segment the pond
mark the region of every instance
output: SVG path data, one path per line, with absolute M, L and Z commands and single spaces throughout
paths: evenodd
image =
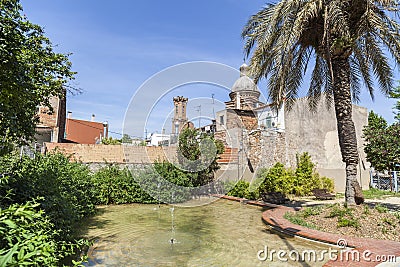
M 284 237 L 271 233 L 261 219 L 262 208 L 224 200 L 219 200 L 207 205 L 188 208 L 163 205 L 145 205 L 139 204 L 99 207 L 99 214 L 90 220 L 85 228 L 87 238 L 93 240 L 94 244 L 89 250 L 89 261 L 85 266 L 229 266 L 322 266 L 326 261 L 299 262 L 295 261 L 283 262 L 276 259 L 272 263 L 270 257 L 265 261 L 258 260 L 258 252 L 267 246 L 268 250 L 284 250 L 288 252 L 294 250 L 301 252 L 309 249 L 320 251 L 328 249 L 324 246 L 295 238 Z

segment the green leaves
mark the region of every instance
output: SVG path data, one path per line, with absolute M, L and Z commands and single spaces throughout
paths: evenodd
M 305 196 L 310 194 L 313 189 L 320 188 L 324 188 L 330 191 L 334 191 L 334 185 L 333 180 L 325 177 L 320 177 L 318 173 L 315 170 L 315 165 L 311 160 L 309 153 L 304 153 L 297 156 L 297 168 L 294 170 L 285 168 L 283 164 L 279 162 L 269 169 L 262 169 L 258 174 L 258 179 L 264 179 L 259 188 L 259 193 L 268 192 L 280 192 L 286 194 L 291 194 L 299 196 Z
M 366 143 L 364 150 L 367 156 L 367 159 L 375 169 L 379 171 L 390 170 L 394 170 L 394 164 L 400 163 L 400 123 L 396 123 L 392 125 L 388 126 L 386 121 L 380 116 L 371 111 L 368 118 L 368 125 L 363 128 L 363 133 Z
M 400 122 L 400 86 L 398 86 L 391 92 L 390 97 L 394 99 L 398 99 L 394 107 L 394 110 L 395 118 L 399 124 Z
M 60 260 L 67 256 L 75 255 L 77 249 L 82 247 L 88 243 L 82 242 L 72 242 L 60 241 L 60 231 L 54 231 L 54 226 L 43 212 L 37 210 L 38 204 L 33 202 L 28 202 L 24 204 L 14 204 L 5 209 L 0 209 L 0 266 L 52 266 L 56 267 L 60 265 Z
M 351 88 L 353 95 L 353 100 L 357 102 L 360 91 L 362 81 L 373 96 L 373 75 L 377 79 L 379 87 L 384 94 L 388 95 L 392 89 L 393 79 L 393 69 L 385 51 L 389 52 L 396 64 L 400 64 L 400 25 L 394 18 L 399 15 L 396 1 L 374 1 L 362 0 L 358 1 L 338 0 L 323 1 L 317 0 L 286 0 L 267 5 L 249 19 L 242 32 L 242 36 L 245 41 L 244 49 L 246 54 L 251 55 L 250 74 L 257 83 L 262 77 L 267 80 L 269 97 L 274 105 L 280 106 L 284 100 L 288 109 L 296 96 L 302 80 L 308 66 L 315 66 L 310 83 L 309 96 L 311 107 L 315 107 L 321 93 L 327 93 L 328 99 L 332 93 L 332 80 L 337 78 L 337 74 L 333 73 L 330 66 L 333 59 L 342 58 L 349 61 L 351 68 Z M 309 62 L 315 58 L 315 63 Z
M 0 36 L 0 130 L 0 153 L 5 154 L 11 150 L 10 144 L 16 143 L 20 144 L 33 138 L 35 131 L 35 126 L 38 121 L 36 111 L 38 105 L 50 106 L 49 99 L 52 96 L 65 97 L 65 88 L 70 88 L 67 83 L 73 79 L 75 73 L 71 71 L 71 64 L 68 60 L 68 56 L 54 52 L 51 42 L 45 35 L 41 27 L 32 23 L 21 14 L 22 8 L 18 0 L 5 0 L 0 2 L 0 23 L 1 27 Z
M 178 155 L 179 167 L 187 173 L 191 180 L 191 186 L 198 187 L 213 181 L 214 177 L 214 172 L 220 168 L 217 163 L 218 155 L 223 153 L 224 149 L 224 146 L 222 142 L 215 140 L 213 136 L 208 134 L 202 133 L 195 129 L 191 129 L 187 128 L 182 131 L 179 136 L 179 140 L 178 149 L 179 147 Z

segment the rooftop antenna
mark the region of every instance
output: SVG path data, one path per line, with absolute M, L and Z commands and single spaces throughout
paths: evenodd
M 199 124 L 198 128 L 200 129 L 201 123 L 201 105 L 195 107 L 197 112 L 199 112 Z
M 212 93 L 212 100 L 213 114 L 214 120 L 216 118 L 215 111 L 215 105 L 214 107 L 215 103 L 214 99 L 215 101 L 214 96 L 216 94 Z

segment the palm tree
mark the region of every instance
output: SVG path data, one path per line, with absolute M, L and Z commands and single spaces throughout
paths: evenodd
M 383 94 L 389 95 L 393 88 L 393 73 L 386 54 L 391 54 L 396 65 L 400 65 L 400 45 L 399 32 L 400 26 L 393 17 L 399 15 L 398 0 L 282 0 L 277 3 L 269 4 L 250 18 L 243 30 L 242 36 L 245 40 L 245 51 L 248 57 L 251 53 L 250 72 L 257 84 L 264 76 L 267 80 L 269 91 L 269 97 L 274 105 L 280 107 L 284 101 L 289 109 L 296 99 L 305 71 L 312 59 L 316 60 L 310 64 L 313 68 L 308 95 L 310 109 L 315 109 L 323 95 L 328 104 L 334 103 L 342 159 L 346 166 L 346 188 L 345 199 L 348 204 L 363 203 L 362 189 L 357 181 L 358 154 L 356 134 L 352 116 L 352 102 L 359 101 L 359 94 L 363 83 L 373 99 L 374 93 L 374 77 Z

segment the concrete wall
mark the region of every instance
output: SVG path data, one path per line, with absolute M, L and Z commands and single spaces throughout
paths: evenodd
M 344 191 L 345 185 L 345 165 L 342 161 L 339 145 L 335 112 L 333 106 L 329 110 L 326 105 L 321 102 L 315 113 L 309 111 L 307 100 L 303 98 L 298 100 L 290 112 L 286 112 L 285 116 L 286 132 L 286 140 L 289 153 L 288 164 L 294 166 L 296 152 L 308 152 L 311 156 L 313 161 L 317 163 L 317 168 L 321 175 L 334 178 L 337 192 Z M 366 156 L 363 150 L 364 141 L 362 138 L 362 130 L 368 121 L 368 113 L 367 109 L 359 106 L 353 105 L 353 119 L 356 129 L 358 148 L 360 156 L 359 173 L 359 178 L 362 184 L 363 188 L 367 189 L 369 185 L 369 165 L 366 160 Z M 368 169 L 364 170 L 363 165 Z

